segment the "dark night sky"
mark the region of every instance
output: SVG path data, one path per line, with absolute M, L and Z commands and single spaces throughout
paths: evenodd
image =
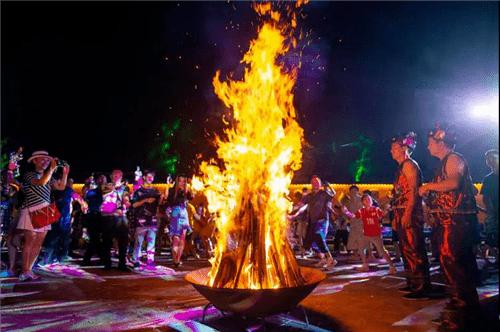
M 1 1 L 1 136 L 10 140 L 5 149 L 15 150 L 19 144 L 25 147 L 25 159 L 35 150 L 43 149 L 69 162 L 75 179 L 80 182 L 92 172 L 108 172 L 117 167 L 131 174 L 137 166 L 157 168 L 147 154 L 157 145 L 162 124 L 170 124 L 178 117 L 181 121 L 181 129 L 175 132 L 168 153 L 180 155 L 179 170 L 192 173 L 194 156 L 201 151 L 207 157 L 212 151 L 204 134 L 220 130 L 220 117 L 226 111 L 213 92 L 212 80 L 218 68 L 225 74 L 242 72 L 240 60 L 257 31 L 258 19 L 248 2 L 9 2 Z M 475 182 L 480 182 L 488 172 L 483 155 L 487 149 L 498 148 L 498 123 L 470 116 L 474 104 L 498 100 L 498 2 L 324 2 L 306 4 L 298 26 L 305 32 L 311 31 L 302 59 L 303 63 L 295 88 L 295 103 L 308 143 L 315 148 L 305 151 L 304 168 L 297 175 L 296 182 L 302 182 L 314 173 L 332 182 L 353 183 L 348 167 L 359 155 L 356 147 L 332 150 L 332 144 L 337 146 L 354 141 L 362 134 L 375 142 L 371 154 L 374 170 L 363 182 L 391 182 L 397 164 L 390 159 L 388 140 L 395 133 L 411 130 L 422 136 L 414 156 L 424 171 L 424 179 L 428 181 L 436 162 L 426 151 L 425 133 L 436 122 L 446 120 L 461 128 L 462 141 L 456 147 L 469 161 Z M 164 182 L 165 176 L 160 168 L 157 182 Z M 284 61 L 293 62 L 297 58 L 290 54 Z

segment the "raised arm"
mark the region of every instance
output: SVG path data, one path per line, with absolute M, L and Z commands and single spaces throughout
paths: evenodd
M 61 181 L 59 182 L 56 181 L 52 186 L 53 190 L 57 190 L 61 191 L 65 189 L 67 184 L 68 174 L 69 174 L 70 166 L 67 164 L 66 164 L 63 169 L 63 175 Z

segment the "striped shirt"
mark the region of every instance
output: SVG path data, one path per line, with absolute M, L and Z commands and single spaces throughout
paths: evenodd
M 48 183 L 42 186 L 35 186 L 31 184 L 32 180 L 36 178 L 39 179 L 43 176 L 42 175 L 34 172 L 28 172 L 24 175 L 23 182 L 23 187 L 22 189 L 25 195 L 25 200 L 21 208 L 24 208 L 38 205 L 44 203 L 51 203 L 51 196 L 52 186 L 56 181 L 51 177 Z

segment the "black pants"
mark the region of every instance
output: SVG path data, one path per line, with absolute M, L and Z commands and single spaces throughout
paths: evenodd
M 347 245 L 349 232 L 346 230 L 337 230 L 335 234 L 334 243 L 334 251 L 339 251 L 340 249 L 340 243 L 343 243 L 346 247 Z
M 126 261 L 127 247 L 129 240 L 129 228 L 126 217 L 116 216 L 102 216 L 103 231 L 102 235 L 103 257 L 104 267 L 111 267 L 111 249 L 113 245 L 113 241 L 116 237 L 118 244 L 119 266 L 126 266 Z
M 52 228 L 47 234 L 45 241 L 46 241 L 44 262 L 48 264 L 52 264 L 56 260 L 61 262 L 68 256 L 69 252 L 69 247 L 71 228 L 71 221 L 70 216 L 64 216 L 57 222 L 52 224 Z
M 101 237 L 103 232 L 103 226 L 100 212 L 89 212 L 85 218 L 85 223 L 89 237 L 89 242 L 86 249 L 83 260 L 88 263 L 89 263 L 94 254 L 97 254 L 103 261 L 103 250 L 102 241 Z
M 425 241 L 423 229 L 423 214 L 419 213 L 413 214 L 411 220 L 412 226 L 408 228 L 404 228 L 401 224 L 401 220 L 404 210 L 395 210 L 395 217 L 400 248 L 403 258 L 405 272 L 408 285 L 411 287 L 412 292 L 428 292 L 430 288 L 430 281 L 429 264 L 427 254 L 425 247 Z

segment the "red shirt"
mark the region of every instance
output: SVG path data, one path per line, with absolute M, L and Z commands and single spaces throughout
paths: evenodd
M 368 208 L 363 208 L 359 210 L 355 213 L 355 216 L 363 220 L 364 231 L 364 235 L 370 237 L 377 236 L 381 236 L 381 229 L 379 223 L 379 219 L 383 216 L 383 212 L 379 207 L 372 206 Z

